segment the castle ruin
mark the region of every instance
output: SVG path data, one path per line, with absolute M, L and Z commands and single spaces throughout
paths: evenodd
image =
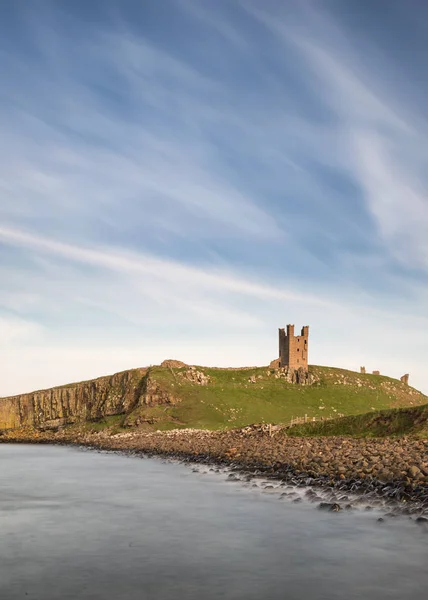
M 294 325 L 289 324 L 286 328 L 286 333 L 284 328 L 279 328 L 279 366 L 297 370 L 303 368 L 306 372 L 308 369 L 308 344 L 309 326 L 302 327 L 300 335 L 296 336 L 294 334 Z

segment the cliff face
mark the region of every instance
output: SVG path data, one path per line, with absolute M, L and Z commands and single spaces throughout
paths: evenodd
M 110 422 L 120 423 L 120 427 L 142 427 L 148 429 L 168 429 L 180 426 L 214 429 L 219 428 L 238 428 L 254 423 L 266 422 L 287 424 L 297 417 L 307 417 L 311 420 L 327 420 L 342 415 L 357 415 L 378 410 L 426 404 L 428 400 L 423 394 L 399 381 L 384 377 L 319 366 L 309 366 L 310 379 L 297 380 L 294 371 L 272 367 L 250 367 L 231 369 L 188 366 L 176 361 L 166 361 L 163 365 L 130 370 L 93 380 L 7 398 L 0 398 L 0 434 L 6 430 L 25 428 L 45 430 L 77 422 L 94 421 L 115 415 L 123 415 L 123 419 L 109 419 L 105 426 Z M 103 428 L 102 422 L 95 427 Z
M 145 401 L 146 391 L 149 379 L 145 367 L 126 371 L 89 381 L 34 392 L 12 397 L 0 398 L 0 430 L 5 430 L 23 427 L 46 428 L 53 428 L 78 421 L 94 420 L 106 416 L 126 413 Z

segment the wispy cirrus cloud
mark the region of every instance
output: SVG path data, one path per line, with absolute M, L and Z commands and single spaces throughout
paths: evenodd
M 369 57 L 361 54 L 352 42 L 352 34 L 347 37 L 334 18 L 306 5 L 304 26 L 298 18 L 299 27 L 295 30 L 294 23 L 276 19 L 273 14 L 254 8 L 251 13 L 273 32 L 281 44 L 298 48 L 308 68 L 306 76 L 333 117 L 338 131 L 336 157 L 328 159 L 340 170 L 344 170 L 360 189 L 361 195 L 375 222 L 386 251 L 395 261 L 427 272 L 428 188 L 427 168 L 428 154 L 425 141 L 428 132 L 426 115 L 411 112 L 400 104 L 398 91 L 385 86 L 378 71 L 371 69 Z M 383 68 L 393 68 L 391 64 L 386 61 Z
M 118 347 L 122 357 L 136 356 L 136 364 L 152 362 L 151 355 L 182 348 L 185 360 L 227 361 L 237 364 L 270 360 L 276 352 L 275 329 L 287 320 L 313 324 L 313 362 L 359 366 L 359 356 L 370 354 L 375 365 L 399 375 L 400 365 L 414 361 L 416 380 L 425 385 L 421 357 L 427 356 L 426 342 L 418 333 L 426 327 L 427 245 L 426 115 L 421 105 L 402 94 L 403 82 L 414 88 L 416 75 L 397 67 L 387 40 L 373 35 L 368 27 L 354 28 L 345 10 L 331 11 L 330 3 L 230 3 L 168 2 L 159 7 L 133 7 L 106 0 L 99 14 L 86 19 L 77 3 L 60 10 L 50 3 L 39 14 L 30 5 L 21 11 L 12 8 L 0 22 L 2 94 L 0 101 L 0 278 L 0 317 L 29 324 L 28 335 L 16 338 L 28 362 L 35 350 L 47 363 L 58 347 L 67 369 L 59 369 L 57 377 L 82 379 L 83 363 L 77 359 L 79 341 L 85 339 L 94 364 L 115 365 L 108 344 Z M 396 323 L 404 318 L 409 327 L 399 358 L 393 352 Z M 38 366 L 37 382 L 50 381 L 50 369 Z M 382 76 L 396 68 L 397 78 Z M 387 20 L 393 32 L 393 8 Z

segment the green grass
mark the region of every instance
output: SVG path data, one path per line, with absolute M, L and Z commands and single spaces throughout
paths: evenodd
M 84 425 L 84 429 L 89 432 L 97 432 L 102 431 L 108 429 L 113 433 L 123 430 L 124 421 L 127 415 L 122 414 L 120 415 L 114 415 L 103 417 L 96 421 L 87 421 Z
M 428 438 L 428 404 L 421 406 L 379 411 L 374 413 L 344 417 L 336 420 L 321 422 L 310 423 L 294 426 L 287 431 L 287 436 L 342 436 L 365 437 L 383 437 L 408 435 L 420 438 Z
M 275 379 L 272 371 L 265 367 L 234 370 L 196 367 L 210 377 L 210 383 L 205 387 L 186 380 L 180 375 L 187 369 L 150 368 L 149 376 L 179 401 L 173 406 L 140 407 L 126 418 L 129 425 L 134 424 L 137 418 L 144 421 L 144 425 L 160 430 L 181 427 L 188 427 L 208 429 L 218 429 L 242 427 L 252 423 L 269 423 L 288 424 L 292 417 L 332 418 L 339 414 L 352 415 L 412 404 L 418 405 L 428 401 L 427 397 L 396 380 L 386 377 L 358 373 L 335 368 L 312 366 L 309 370 L 319 378 L 319 382 L 311 386 L 301 386 L 287 383 L 282 379 Z M 254 374 L 258 383 L 251 383 L 247 380 Z
M 276 370 L 265 367 L 246 369 L 221 369 L 195 367 L 209 377 L 209 385 L 203 386 L 192 382 L 185 377 L 188 367 L 174 368 L 155 366 L 148 369 L 136 369 L 78 384 L 80 386 L 89 386 L 87 397 L 91 398 L 94 382 L 96 380 L 98 393 L 108 398 L 127 398 L 127 403 L 116 406 L 137 406 L 127 414 L 108 416 L 97 421 L 83 422 L 79 419 L 74 426 L 89 432 L 107 431 L 115 433 L 134 427 L 148 431 L 181 428 L 217 429 L 238 428 L 255 423 L 267 423 L 288 425 L 291 419 L 307 415 L 308 419 L 326 419 L 326 421 L 293 428 L 289 435 L 383 435 L 396 435 L 410 430 L 420 436 L 428 435 L 423 420 L 427 412 L 412 413 L 413 409 L 428 403 L 428 398 L 413 388 L 391 378 L 327 367 L 311 366 L 310 370 L 317 382 L 309 386 L 290 384 L 282 378 L 275 378 Z M 400 411 L 385 419 L 379 411 L 407 406 L 410 412 Z M 145 394 L 148 388 L 155 396 L 151 405 L 145 404 Z M 339 415 L 354 417 L 331 421 Z M 415 432 L 415 421 L 420 424 Z M 62 386 L 73 388 L 77 384 Z M 255 378 L 255 383 L 250 382 L 249 378 Z

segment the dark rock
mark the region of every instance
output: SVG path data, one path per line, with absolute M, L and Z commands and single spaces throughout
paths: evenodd
M 415 521 L 416 523 L 421 524 L 428 524 L 428 518 L 421 516 L 420 516 L 415 519 Z
M 318 507 L 320 510 L 324 510 L 330 512 L 337 512 L 341 510 L 340 504 L 334 503 L 321 502 Z

